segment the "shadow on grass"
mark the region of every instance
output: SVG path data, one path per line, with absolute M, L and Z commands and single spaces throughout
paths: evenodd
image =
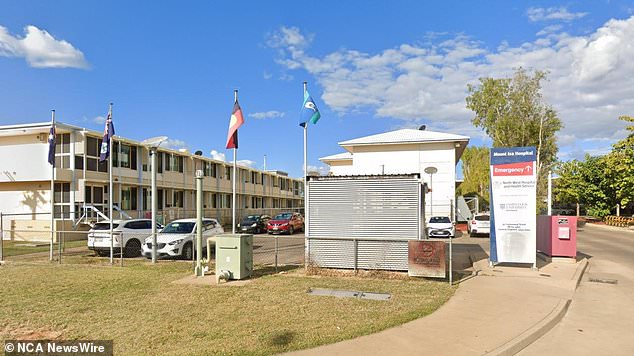
M 277 269 L 271 265 L 259 265 L 255 267 L 251 278 L 257 278 L 262 277 L 268 275 L 272 275 L 281 272 L 285 272 L 304 267 L 299 265 L 288 265 L 278 266 Z
M 296 335 L 296 332 L 284 330 L 284 331 L 277 332 L 272 335 L 269 340 L 270 344 L 273 346 L 280 347 L 284 347 L 288 345 L 292 342 Z

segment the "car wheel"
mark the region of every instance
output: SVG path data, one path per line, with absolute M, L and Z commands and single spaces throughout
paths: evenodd
M 128 258 L 140 256 L 141 252 L 141 245 L 139 241 L 135 239 L 132 239 L 126 243 L 124 250 L 124 257 Z
M 289 235 L 293 235 L 294 234 L 294 230 L 293 226 L 289 226 L 289 231 L 288 229 Z
M 184 246 L 181 254 L 181 258 L 187 260 L 191 260 L 193 257 L 193 249 L 192 244 L 191 242 L 187 242 Z

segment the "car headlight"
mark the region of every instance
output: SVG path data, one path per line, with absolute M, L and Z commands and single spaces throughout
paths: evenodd
M 173 241 L 167 244 L 171 245 L 177 245 L 181 243 L 182 243 L 183 239 L 178 239 Z
M 239 223 L 238 222 L 237 227 L 240 227 L 242 225 Z
M 257 223 L 254 223 L 250 226 L 252 227 L 256 227 L 257 225 Z
M 280 226 L 286 226 L 290 225 L 287 223 L 285 223 Z

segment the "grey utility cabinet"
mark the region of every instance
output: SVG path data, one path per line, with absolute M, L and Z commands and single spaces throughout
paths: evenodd
M 253 235 L 247 234 L 222 234 L 215 237 L 216 241 L 215 245 L 216 257 L 216 277 L 224 273 L 228 275 L 228 279 L 242 279 L 250 277 L 253 271 Z

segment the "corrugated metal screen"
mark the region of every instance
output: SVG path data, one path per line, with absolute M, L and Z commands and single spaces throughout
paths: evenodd
M 421 194 L 420 183 L 417 176 L 398 176 L 374 177 L 327 177 L 309 181 L 308 190 L 309 195 L 308 228 L 309 237 L 306 242 L 308 263 L 319 267 L 357 269 L 407 270 L 408 239 L 418 239 L 421 232 Z
M 349 179 L 322 179 L 309 181 L 309 208 L 308 231 L 311 238 L 325 237 L 330 238 L 418 238 L 420 231 L 420 184 L 417 178 L 413 177 L 389 178 L 372 178 L 364 179 L 356 177 Z

